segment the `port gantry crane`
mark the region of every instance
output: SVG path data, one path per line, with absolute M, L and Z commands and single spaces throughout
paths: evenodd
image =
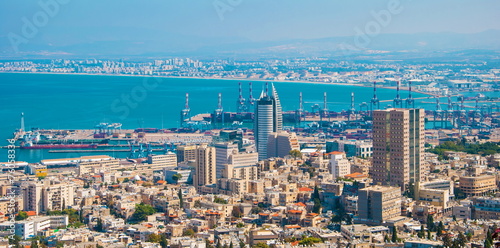
M 300 123 L 302 121 L 303 111 L 304 113 L 303 105 L 303 101 L 302 92 L 300 92 L 299 95 L 299 108 L 300 109 L 296 110 L 296 122 Z
M 239 96 L 237 100 L 237 109 L 238 113 L 242 113 L 247 111 L 248 110 L 248 106 L 246 105 L 246 101 L 244 97 L 243 96 L 242 89 L 242 85 L 240 81 L 239 83 Z
M 184 125 L 187 118 L 189 122 L 191 120 L 189 104 L 189 93 L 186 93 L 185 98 L 185 106 L 183 110 L 182 108 L 180 115 L 181 115 L 180 118 L 181 127 L 186 126 Z
M 402 102 L 403 102 L 401 98 L 400 97 L 400 82 L 398 79 L 397 84 L 397 92 L 396 96 L 393 101 L 393 107 L 396 108 L 402 108 Z
M 436 103 L 434 114 L 434 123 L 433 121 L 434 128 L 436 128 L 436 124 L 439 120 L 441 122 L 440 124 L 440 128 L 445 128 L 445 126 L 443 126 L 445 119 L 443 115 L 443 112 L 440 105 L 440 100 L 439 96 L 436 95 L 435 97 Z
M 410 81 L 408 81 L 409 90 L 409 94 L 408 97 L 405 101 L 406 105 L 406 108 L 415 108 L 415 104 L 414 106 L 415 101 L 412 96 L 412 82 Z
M 249 96 L 247 100 L 247 111 L 254 111 L 254 108 L 256 100 L 257 99 L 253 98 L 252 83 L 253 82 L 249 82 Z
M 373 111 L 380 108 L 380 101 L 377 96 L 376 90 L 377 90 L 376 86 L 376 82 L 373 82 L 373 90 L 374 94 L 373 97 L 370 102 L 370 113 L 372 117 L 373 115 Z
M 356 119 L 356 115 L 355 102 L 355 97 L 354 92 L 351 92 L 351 103 L 350 108 L 348 112 L 348 122 L 350 126 L 351 120 L 351 116 L 355 119 Z
M 323 123 L 323 118 L 328 118 L 328 122 L 330 122 L 330 116 L 327 104 L 327 94 L 328 93 L 324 92 L 324 97 L 323 107 L 320 112 L 320 122 Z
M 224 112 L 222 104 L 222 93 L 219 93 L 218 96 L 218 104 L 217 109 L 215 109 L 213 117 L 213 124 L 216 129 L 217 127 L 217 123 L 219 119 L 221 122 L 221 129 L 224 125 Z

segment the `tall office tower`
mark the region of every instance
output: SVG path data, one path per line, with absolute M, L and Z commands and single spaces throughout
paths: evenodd
M 269 134 L 273 132 L 277 132 L 282 130 L 282 110 L 279 98 L 274 85 L 272 85 L 272 91 L 270 96 L 268 93 L 268 88 L 266 84 L 266 89 L 261 94 L 259 100 L 257 100 L 255 110 L 255 116 L 254 133 L 256 142 L 257 150 L 259 154 L 259 160 L 267 159 L 267 146 Z
M 215 143 L 214 145 L 216 153 L 216 178 L 221 178 L 222 176 L 223 170 L 225 165 L 229 163 L 229 157 L 233 154 L 233 150 L 234 151 L 238 152 L 238 144 L 236 144 L 229 142 L 225 142 L 221 143 Z
M 268 138 L 267 149 L 267 158 L 278 157 L 282 158 L 289 154 L 290 150 L 300 150 L 300 145 L 299 145 L 297 137 L 295 133 L 289 133 L 285 131 L 280 131 L 278 132 L 274 132 L 270 134 Z
M 421 176 L 420 167 L 422 163 L 422 159 L 424 144 L 424 123 L 425 113 L 423 109 L 392 109 L 383 110 L 375 110 L 373 113 L 373 166 L 371 172 L 374 182 L 394 186 L 399 186 L 404 192 L 411 183 L 415 183 L 421 181 Z
M 387 220 L 401 215 L 401 191 L 399 187 L 377 186 L 366 187 L 358 191 L 359 198 L 358 199 L 358 213 L 360 221 L 368 222 L 371 224 L 379 224 Z
M 195 161 L 195 171 L 193 179 L 194 186 L 198 189 L 202 186 L 210 184 L 216 184 L 216 154 L 215 147 L 211 147 L 206 145 L 201 145 L 196 148 Z

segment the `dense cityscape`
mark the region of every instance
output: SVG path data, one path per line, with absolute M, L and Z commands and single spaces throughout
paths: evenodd
M 298 120 L 316 118 L 317 123 L 306 128 L 283 129 L 287 114 L 283 112 L 278 93 L 273 84 L 266 84 L 258 99 L 240 102 L 243 112 L 237 114 L 253 119 L 253 128 L 213 128 L 200 132 L 190 124 L 189 106 L 179 112 L 187 127 L 176 131 L 153 128 L 122 130 L 120 124 L 102 124 L 95 130 L 25 130 L 23 115 L 19 127 L 6 149 L 49 149 L 55 152 L 77 152 L 81 149 L 95 149 L 96 155 L 70 158 L 46 159 L 33 163 L 12 160 L 3 164 L 1 212 L 8 219 L 0 224 L 6 237 L 9 227 L 15 225 L 14 243 L 52 247 L 86 247 L 90 245 L 120 247 L 290 247 L 294 246 L 339 247 L 462 247 L 470 245 L 490 247 L 496 242 L 491 237 L 500 221 L 500 198 L 498 194 L 500 160 L 499 113 L 496 107 L 484 112 L 471 110 L 459 114 L 441 115 L 441 121 L 451 122 L 454 126 L 425 129 L 425 125 L 437 112 L 404 107 L 395 98 L 394 108 L 378 109 L 378 101 L 372 99 L 370 110 L 341 113 L 320 109 L 316 113 L 300 110 L 293 112 Z M 98 153 L 109 147 L 129 147 L 130 154 L 125 160 Z M 208 119 L 216 123 L 224 120 L 225 113 L 215 111 Z M 30 63 L 3 63 L 4 67 L 26 68 Z M 339 121 L 357 123 L 339 128 L 331 124 Z M 15 222 L 7 213 L 15 209 Z M 480 82 L 496 87 L 496 82 Z
M 0 9 L 0 248 L 459 248 L 500 248 L 500 1 L 430 1 L 381 0 L 373 1 L 273 1 L 253 0 L 169 1 L 159 0 L 139 1 L 1 0 Z

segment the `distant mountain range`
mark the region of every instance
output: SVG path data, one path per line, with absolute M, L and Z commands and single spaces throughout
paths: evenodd
M 441 57 L 445 54 L 463 55 L 472 56 L 479 55 L 499 58 L 500 52 L 500 30 L 492 30 L 471 34 L 447 33 L 389 34 L 381 34 L 371 37 L 362 35 L 347 37 L 336 37 L 316 39 L 303 39 L 257 42 L 253 42 L 237 37 L 199 37 L 165 33 L 144 29 L 108 29 L 97 30 L 60 30 L 49 33 L 40 33 L 31 39 L 27 39 L 27 43 L 19 44 L 17 54 L 6 35 L 0 36 L 0 58 L 4 59 L 25 58 L 47 58 L 74 57 L 83 58 L 92 57 L 101 58 L 142 57 L 146 58 L 178 56 L 236 58 L 289 57 L 319 56 L 342 57 L 398 58 L 415 57 Z M 90 37 L 85 34 L 93 33 Z

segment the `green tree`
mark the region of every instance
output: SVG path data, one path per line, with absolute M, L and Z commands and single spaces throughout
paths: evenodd
M 232 216 L 236 218 L 240 218 L 243 217 L 243 213 L 242 212 L 238 206 L 234 206 L 232 212 Z
M 16 221 L 20 221 L 28 218 L 28 216 L 27 212 L 21 211 L 20 210 L 15 218 Z
M 182 180 L 182 175 L 178 173 L 174 174 L 172 177 L 172 181 L 173 179 L 176 183 L 177 185 L 178 183 L 178 182 L 181 178 Z
M 322 205 L 321 204 L 320 200 L 316 198 L 314 199 L 314 203 L 312 211 L 315 213 L 320 214 Z
M 36 240 L 32 240 L 30 247 L 31 248 L 38 248 L 39 246 L 38 245 L 38 241 Z
M 424 227 L 422 224 L 421 227 L 417 234 L 417 237 L 422 238 L 426 237 L 425 236 L 425 232 Z
M 219 197 L 215 197 L 214 199 L 214 203 L 224 204 L 228 204 L 228 201 L 224 199 Z
M 315 243 L 319 243 L 323 241 L 319 238 L 313 237 L 306 237 L 304 238 L 300 241 L 299 242 L 300 245 L 309 246 L 313 245 Z
M 443 221 L 440 221 L 437 226 L 435 230 L 437 235 L 438 236 L 442 235 L 442 234 L 444 230 L 444 226 L 442 222 Z
M 20 236 L 16 235 L 15 234 L 11 240 L 9 237 L 9 244 L 13 245 L 13 247 L 17 248 L 21 248 L 20 241 L 23 239 Z
M 240 222 L 238 223 L 237 223 L 236 227 L 238 228 L 242 228 L 246 225 L 244 223 Z
M 103 232 L 104 228 L 103 227 L 103 223 L 101 218 L 98 218 L 97 221 L 97 223 L 95 227 L 95 231 L 99 232 Z
M 187 236 L 194 237 L 195 233 L 196 232 L 192 229 L 186 229 L 185 231 L 184 229 L 183 236 Z
M 294 159 L 301 158 L 302 158 L 302 154 L 299 150 L 293 149 L 295 150 L 291 150 L 289 153 L 289 155 L 291 155 Z
M 184 204 L 182 191 L 183 190 L 179 189 L 178 193 L 180 208 L 183 209 L 184 209 Z
M 435 231 L 435 227 L 434 220 L 433 216 L 430 214 L 428 214 L 427 217 L 427 222 L 426 220 L 427 228 L 428 229 L 432 231 Z
M 162 248 L 167 248 L 168 246 L 168 241 L 165 235 L 161 235 L 161 238 L 159 244 L 160 244 Z
M 267 243 L 260 242 L 258 244 L 257 242 L 254 246 L 253 244 L 253 248 L 269 248 L 269 245 L 265 244 Z
M 450 235 L 448 233 L 443 235 L 442 236 L 443 246 L 446 247 L 452 247 L 453 243 Z
M 147 237 L 147 242 L 158 243 L 162 242 L 161 241 L 161 236 L 163 235 L 153 233 L 151 234 Z
M 132 219 L 139 221 L 143 221 L 147 219 L 147 216 L 154 214 L 156 211 L 151 205 L 140 203 L 141 204 L 136 204 L 135 211 L 132 216 Z
M 484 247 L 487 248 L 491 248 L 493 245 L 492 233 L 489 228 L 487 231 L 486 238 L 484 242 Z
M 313 200 L 314 204 L 312 212 L 319 214 L 321 211 L 322 206 L 320 198 L 319 189 L 316 184 L 316 187 L 315 185 L 314 190 L 312 196 L 311 196 Z
M 392 233 L 391 241 L 394 242 L 392 243 L 398 242 L 397 230 L 395 226 L 393 226 Z
M 459 231 L 459 233 L 457 237 L 457 238 L 454 239 L 453 244 L 454 247 L 465 247 L 467 242 L 467 238 L 463 233 Z

